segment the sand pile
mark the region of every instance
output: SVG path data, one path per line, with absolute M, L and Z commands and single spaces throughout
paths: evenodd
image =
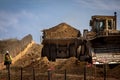
M 28 49 L 25 55 L 20 57 L 18 61 L 15 62 L 13 66 L 22 67 L 20 66 L 24 67 L 28 66 L 34 62 L 40 59 L 41 58 L 41 54 L 39 53 L 41 53 L 42 45 L 41 45 L 34 43 L 30 49 Z
M 49 29 L 43 30 L 43 31 L 45 34 L 45 38 L 70 38 L 68 37 L 72 38 L 70 37 L 76 37 L 80 36 L 80 31 L 65 23 L 62 23 L 58 25 Z M 70 33 L 71 33 L 71 34 L 70 35 Z
M 71 75 L 76 75 L 76 79 L 77 78 L 82 75 L 83 75 L 84 71 L 84 67 L 86 63 L 85 62 L 81 62 L 76 59 L 78 58 L 73 57 L 69 58 L 64 60 L 65 59 L 57 59 L 56 62 L 52 62 L 47 59 L 47 57 L 42 57 L 41 59 L 40 52 L 41 54 L 42 45 L 34 44 L 27 52 L 24 56 L 19 59 L 11 68 L 12 75 L 18 74 L 17 75 L 21 74 L 20 73 L 20 68 L 18 67 L 22 66 L 23 67 L 23 71 L 24 77 L 27 79 L 28 78 L 27 75 L 32 75 L 32 70 L 34 66 L 36 74 L 41 79 L 42 76 L 40 76 L 40 73 L 46 74 L 46 76 L 49 68 L 55 69 L 54 70 L 55 74 L 64 74 L 66 68 L 67 75 L 70 75 L 72 77 Z M 94 65 L 92 68 L 87 68 L 87 75 L 95 75 L 95 70 L 96 68 L 96 76 L 103 77 L 103 68 L 99 67 L 95 68 Z M 118 66 L 112 69 L 107 69 L 107 76 L 110 77 L 114 77 L 118 79 L 119 80 L 120 78 L 118 75 L 120 74 L 120 66 Z M 3 70 L 0 74 L 4 75 L 5 72 Z M 18 77 L 16 76 L 18 78 L 20 77 L 18 75 Z M 19 80 L 19 79 L 15 79 L 18 80 Z M 75 79 L 70 79 L 73 80 Z

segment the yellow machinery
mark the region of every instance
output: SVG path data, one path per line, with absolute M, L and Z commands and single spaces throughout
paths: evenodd
M 84 55 L 84 60 L 86 60 L 94 64 L 101 64 L 105 63 L 110 64 L 119 64 L 120 62 L 120 31 L 118 30 L 117 29 L 117 16 L 115 11 L 114 16 L 108 16 L 98 15 L 92 16 L 92 17 L 90 21 L 91 30 L 90 31 L 86 30 L 84 30 L 83 35 L 83 45 L 81 50 L 81 54 L 79 58 L 82 59 Z

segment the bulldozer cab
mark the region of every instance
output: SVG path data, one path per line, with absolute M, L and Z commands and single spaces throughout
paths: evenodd
M 90 25 L 92 29 L 91 31 L 96 32 L 96 33 L 103 32 L 107 31 L 116 30 L 116 12 L 114 16 L 104 16 L 98 15 L 92 16 L 92 19 L 90 21 Z

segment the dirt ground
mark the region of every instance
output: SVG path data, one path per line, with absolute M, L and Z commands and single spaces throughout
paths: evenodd
M 57 59 L 56 62 L 52 62 L 47 59 L 47 57 L 45 57 L 41 58 L 41 50 L 43 46 L 38 44 L 34 43 L 27 51 L 25 55 L 21 57 L 13 64 L 12 63 L 10 70 L 11 72 L 10 77 L 11 75 L 11 80 L 20 80 L 21 78 L 21 70 L 22 72 L 22 80 L 34 80 L 34 74 L 35 76 L 35 80 L 48 80 L 48 72 L 52 73 L 52 80 L 65 80 L 65 72 L 66 74 L 66 79 L 69 80 L 84 80 L 84 73 L 85 69 L 86 71 L 87 80 L 104 80 L 104 71 L 103 66 L 97 66 L 93 65 L 89 67 L 85 67 L 87 63 L 86 62 L 82 62 L 78 61 L 75 57 L 73 57 L 66 59 Z M 111 69 L 108 65 L 106 68 L 107 68 L 106 71 L 107 80 L 120 80 L 120 75 L 119 77 L 120 71 L 120 65 L 117 66 Z M 5 69 L 4 69 L 0 71 L 0 80 L 7 80 L 8 76 L 7 74 L 7 70 Z

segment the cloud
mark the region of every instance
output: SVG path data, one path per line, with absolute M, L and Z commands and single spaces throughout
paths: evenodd
M 13 13 L 14 12 L 0 11 L 0 32 L 7 32 L 9 28 L 20 29 L 21 26 L 21 28 L 25 25 L 28 25 L 26 24 L 25 23 L 24 21 L 26 20 L 26 22 L 31 20 L 33 20 L 37 18 L 37 16 L 32 14 L 32 13 L 27 12 L 27 11 L 24 10 L 16 13 L 15 12 Z M 30 22 L 29 24 L 31 24 Z
M 119 10 L 120 8 L 120 4 L 119 6 L 120 2 L 119 0 L 75 0 L 80 6 L 84 6 L 84 7 L 93 9 L 106 10 Z
M 2 11 L 0 11 L 0 39 L 11 38 L 9 37 L 13 38 L 16 37 L 21 38 L 28 34 L 34 34 L 37 29 L 38 31 L 37 26 L 39 29 L 38 25 L 39 24 L 38 22 L 39 20 L 38 17 L 39 19 L 38 15 L 35 14 L 27 11 L 25 10 L 21 10 L 23 11 L 16 12 Z
M 9 26 L 13 26 L 12 25 L 17 23 L 17 20 L 14 15 L 13 17 L 13 14 L 8 14 L 7 12 L 1 11 L 0 14 L 0 32 L 6 32 L 8 30 L 6 30 Z

